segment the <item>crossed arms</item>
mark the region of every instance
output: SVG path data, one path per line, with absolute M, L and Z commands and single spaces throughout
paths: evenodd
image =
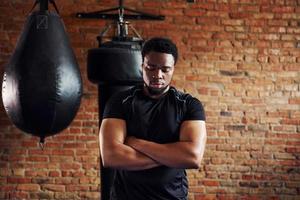
M 177 142 L 164 144 L 160 144 L 132 137 L 127 137 L 126 126 L 125 120 L 113 118 L 107 118 L 102 121 L 99 135 L 100 143 L 100 149 L 102 160 L 104 167 L 108 167 L 129 170 L 139 170 L 148 169 L 163 165 L 175 168 L 199 168 L 204 152 L 206 141 L 206 134 L 205 121 L 197 120 L 189 120 L 183 122 L 180 128 L 180 140 Z

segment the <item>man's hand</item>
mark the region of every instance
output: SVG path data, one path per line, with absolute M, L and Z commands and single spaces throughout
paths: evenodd
M 130 136 L 126 137 L 126 126 L 124 120 L 116 119 L 103 119 L 100 131 L 100 149 L 103 163 L 105 167 L 119 168 L 129 170 L 138 170 L 147 169 L 163 165 L 176 168 L 199 168 L 204 152 L 206 141 L 206 133 L 205 122 L 200 120 L 188 121 L 184 121 L 181 126 L 180 133 L 180 140 L 179 142 L 164 144 L 160 144 L 140 139 Z
M 199 168 L 204 152 L 206 141 L 206 134 L 205 121 L 196 120 L 194 121 L 186 121 L 181 125 L 180 136 L 180 140 L 179 142 L 164 144 L 160 144 L 136 138 L 131 136 L 126 138 L 125 144 L 142 153 L 150 157 L 157 162 L 170 167 L 181 168 Z
M 160 164 L 155 161 L 151 158 L 127 145 L 126 143 L 124 144 L 126 136 L 126 121 L 119 119 L 109 118 L 103 120 L 101 126 L 99 135 L 100 143 L 100 150 L 102 162 L 105 167 L 117 168 L 129 170 L 138 170 L 147 169 L 159 166 Z

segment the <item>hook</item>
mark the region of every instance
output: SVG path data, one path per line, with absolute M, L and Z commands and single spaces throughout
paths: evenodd
M 45 137 L 43 136 L 40 137 L 39 145 L 42 150 L 44 150 Z

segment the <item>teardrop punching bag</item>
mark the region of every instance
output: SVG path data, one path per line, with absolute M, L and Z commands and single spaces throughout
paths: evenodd
M 26 132 L 40 137 L 42 143 L 45 137 L 56 134 L 66 128 L 74 118 L 79 108 L 82 94 L 82 82 L 78 65 L 65 30 L 64 25 L 58 14 L 48 10 L 48 0 L 38 0 L 40 4 L 40 10 L 31 13 L 27 20 L 14 52 L 8 63 L 5 67 L 2 88 L 2 98 L 5 109 L 9 117 L 15 126 Z M 55 1 L 51 0 L 52 4 Z

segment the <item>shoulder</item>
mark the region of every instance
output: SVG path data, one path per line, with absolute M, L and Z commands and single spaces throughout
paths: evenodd
M 197 98 L 188 93 L 186 93 L 175 88 L 176 87 L 171 87 L 170 90 L 175 96 L 178 100 L 183 101 L 187 104 L 193 103 L 197 103 L 202 104 Z
M 116 93 L 112 95 L 109 99 L 110 102 L 120 101 L 118 102 L 122 103 L 132 97 L 136 95 L 136 93 L 140 91 L 141 90 L 140 86 L 134 86 L 130 88 Z
M 183 103 L 185 112 L 185 120 L 205 120 L 205 114 L 203 106 L 200 100 L 199 100 L 188 93 L 183 92 L 176 89 L 176 88 L 173 87 L 170 89 L 175 96 L 177 100 Z
M 117 92 L 111 96 L 105 105 L 103 114 L 103 118 L 116 118 L 125 119 L 126 113 L 125 102 L 133 96 L 138 91 L 139 91 L 138 87 L 133 87 L 123 91 Z

